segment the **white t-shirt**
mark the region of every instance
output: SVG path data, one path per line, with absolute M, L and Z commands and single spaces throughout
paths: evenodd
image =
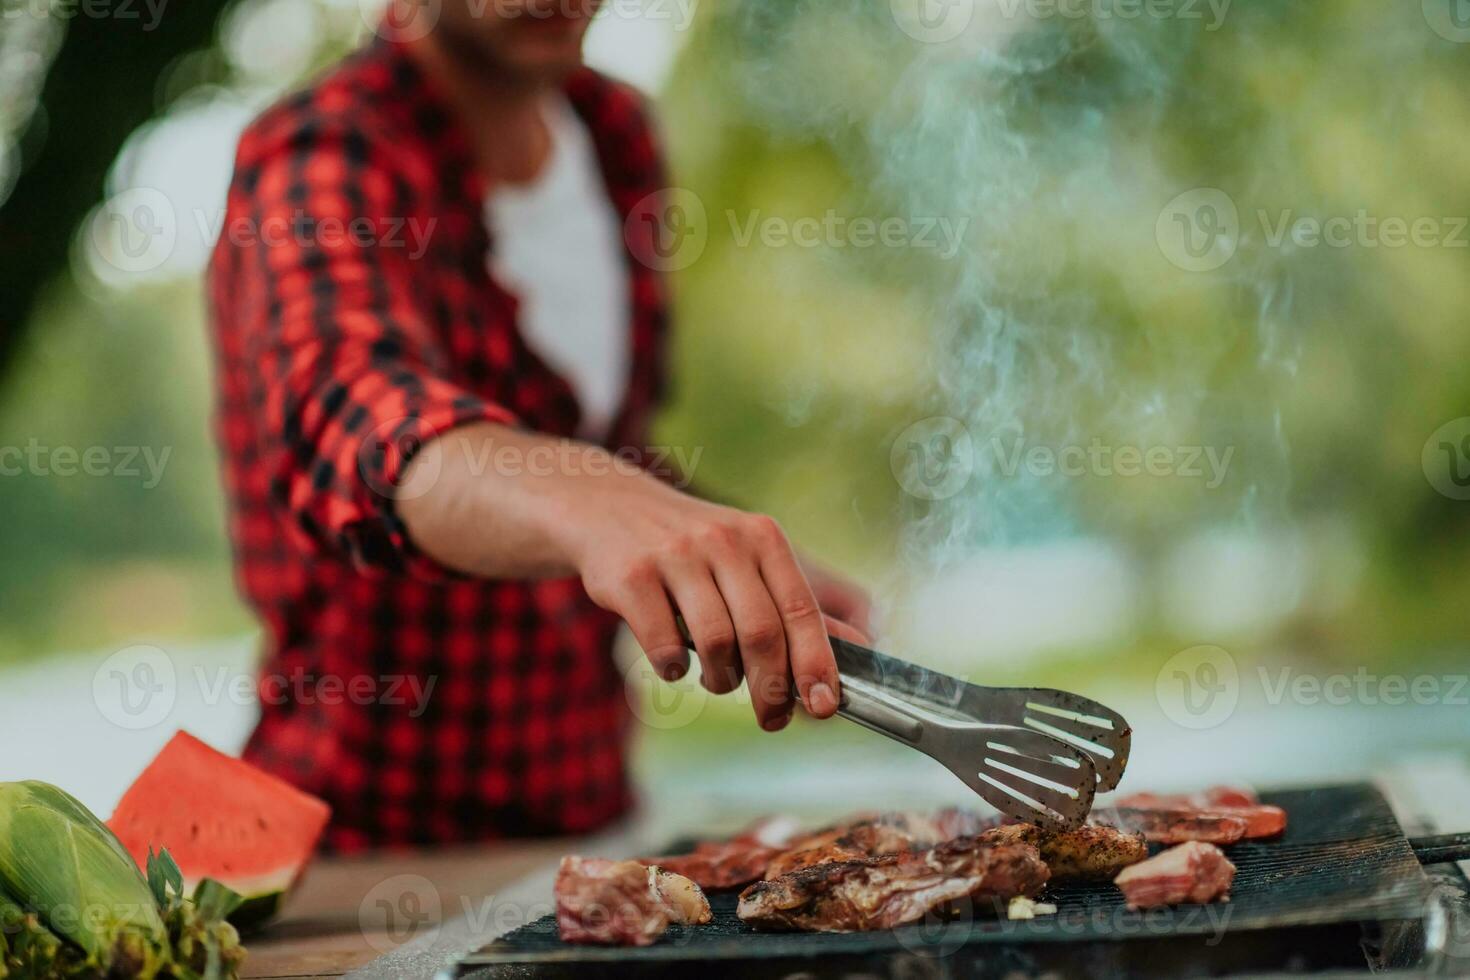
M 603 441 L 626 393 L 631 361 L 630 325 L 631 307 L 622 226 L 609 198 L 590 133 L 571 105 L 559 95 L 545 107 L 552 146 L 548 163 L 532 183 L 496 186 L 485 203 L 484 218 L 493 243 L 488 261 L 491 275 L 520 298 L 520 330 L 528 345 L 572 386 L 582 410 L 581 438 Z

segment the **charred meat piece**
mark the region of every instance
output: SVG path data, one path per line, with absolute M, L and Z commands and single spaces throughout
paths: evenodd
M 949 808 L 932 813 L 900 812 L 859 816 L 847 822 L 797 838 L 785 851 L 772 858 L 763 877 L 770 879 L 818 864 L 860 859 L 924 849 L 955 838 L 974 835 L 994 824 L 994 820 L 961 808 Z
M 1088 825 L 1070 831 L 1052 832 L 1030 824 L 1018 823 L 1001 826 L 980 835 L 985 839 L 997 843 L 1024 843 L 1036 846 L 1054 881 L 1110 879 L 1124 868 L 1148 858 L 1147 846 L 1142 835 L 1120 831 L 1113 827 Z
M 728 890 L 741 887 L 761 878 L 773 857 L 780 853 L 777 849 L 741 841 L 731 841 L 722 843 L 700 843 L 692 853 L 686 855 L 645 858 L 641 860 L 690 879 L 702 888 L 712 891 Z
M 1094 810 L 1089 819 L 1090 823 L 1142 835 L 1148 842 L 1174 844 L 1190 841 L 1202 841 L 1217 844 L 1233 843 L 1243 838 L 1249 826 L 1247 819 L 1217 811 L 1208 811 L 1188 808 L 1148 809 L 1115 807 Z
M 565 942 L 643 946 L 652 944 L 673 924 L 704 924 L 712 918 L 708 902 L 696 884 L 685 877 L 635 862 L 569 856 L 562 859 L 555 882 L 556 916 L 560 935 Z
M 1228 898 L 1236 868 L 1216 846 L 1199 841 L 1191 841 L 1169 849 L 1152 858 L 1124 869 L 1115 879 L 1115 883 L 1122 891 L 1130 909 L 1187 903 L 1205 903 L 1218 899 Z
M 824 932 L 849 932 L 885 929 L 912 922 L 967 897 L 1007 898 L 1036 895 L 1049 876 L 1036 848 L 1026 844 L 994 845 L 977 836 L 952 840 L 923 851 L 813 866 L 750 886 L 741 894 L 737 912 L 742 921 L 761 929 Z
M 917 842 L 915 837 L 905 829 L 894 824 L 876 821 L 836 828 L 799 841 L 795 848 L 773 857 L 766 867 L 764 877 L 770 879 L 817 865 L 879 857 L 888 854 L 903 853 L 913 850 Z
M 727 841 L 698 843 L 691 853 L 683 855 L 643 858 L 643 863 L 657 866 L 688 878 L 705 890 L 718 891 L 742 887 L 761 878 L 770 862 L 789 844 L 796 826 L 792 818 L 774 817 L 759 821 Z

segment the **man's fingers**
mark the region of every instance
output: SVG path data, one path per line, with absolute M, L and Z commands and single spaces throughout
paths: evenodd
M 863 646 L 868 646 L 871 642 L 870 637 L 859 627 L 830 615 L 824 615 L 824 624 L 829 637 L 840 639 Z
M 737 689 L 743 676 L 737 651 L 737 638 L 730 614 L 711 574 L 707 568 L 678 568 L 665 576 L 665 586 L 674 600 L 694 642 L 702 667 L 701 683 L 711 693 L 724 694 Z
M 819 605 L 784 535 L 772 520 L 766 519 L 758 526 L 760 571 L 784 624 L 791 672 L 804 705 L 809 713 L 818 718 L 828 718 L 837 710 L 840 684 Z
M 630 585 L 617 599 L 614 611 L 624 619 L 657 674 L 665 681 L 677 681 L 687 674 L 690 661 L 687 648 L 678 630 L 673 609 L 661 585 L 656 576 L 648 576 L 645 581 Z
M 733 620 L 747 686 L 758 723 L 766 731 L 777 731 L 786 726 L 793 710 L 784 623 L 754 561 L 742 556 L 726 556 L 716 563 L 712 572 Z

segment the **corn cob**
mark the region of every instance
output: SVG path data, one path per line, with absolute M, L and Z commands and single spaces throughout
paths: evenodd
M 243 904 L 243 898 L 217 881 L 206 879 L 197 886 L 191 899 L 183 896 L 183 874 L 166 850 L 155 855 L 151 851 L 147 862 L 149 885 L 165 916 L 173 961 L 168 974 L 176 980 L 227 980 L 236 976 L 245 956 L 235 928 L 225 919 Z
M 146 880 L 111 831 L 71 796 L 46 783 L 0 783 L 0 966 L 0 980 L 231 980 L 245 956 L 234 927 L 224 920 L 243 900 L 217 881 L 203 880 L 190 897 L 183 894 L 183 875 L 167 852 L 149 855 Z
M 152 890 L 114 835 L 75 799 L 55 787 L 40 782 L 0 783 L 0 885 L 19 905 L 35 913 L 39 924 L 81 950 L 82 971 L 146 980 L 158 977 L 169 961 L 169 937 Z
M 0 980 L 51 980 L 58 977 L 77 978 L 85 976 L 81 956 L 42 924 L 38 916 L 25 910 L 4 891 L 0 889 Z

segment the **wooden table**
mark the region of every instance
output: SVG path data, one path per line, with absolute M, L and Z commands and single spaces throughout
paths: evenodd
M 315 862 L 280 918 L 261 933 L 244 938 L 249 954 L 243 976 L 249 978 L 337 978 L 433 930 L 438 922 L 486 908 L 487 897 L 503 891 L 510 883 L 576 849 L 576 842 L 563 839 L 505 842 L 463 849 L 399 853 L 351 859 L 322 859 Z

